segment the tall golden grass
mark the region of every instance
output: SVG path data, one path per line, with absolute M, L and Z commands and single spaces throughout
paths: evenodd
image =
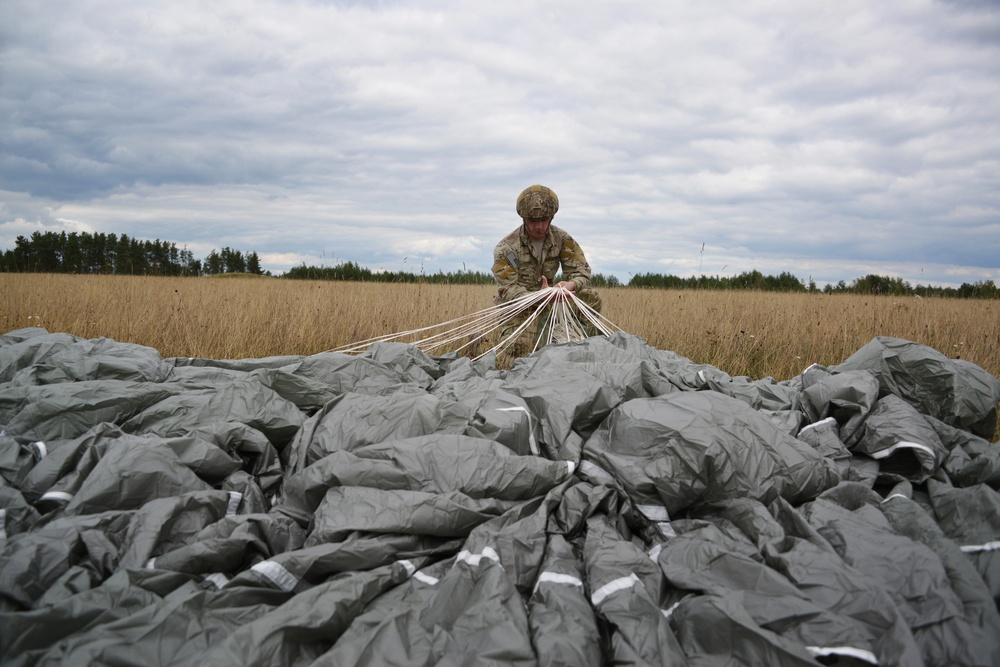
M 86 338 L 104 337 L 154 347 L 165 357 L 250 358 L 290 354 L 312 354 L 373 337 L 440 323 L 489 307 L 495 292 L 493 287 L 297 281 L 266 278 L 170 278 L 28 274 L 0 274 L 0 330 L 4 332 L 33 325 Z M 672 350 L 696 362 L 710 364 L 730 374 L 782 380 L 796 376 L 811 363 L 838 364 L 877 335 L 899 337 L 931 346 L 949 357 L 969 360 L 1000 377 L 1000 302 L 909 297 L 662 290 L 602 289 L 605 316 L 624 330 L 641 337 L 656 348 Z

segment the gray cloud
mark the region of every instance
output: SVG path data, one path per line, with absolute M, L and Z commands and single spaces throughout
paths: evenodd
M 791 4 L 762 0 L 716 4 L 596 3 L 583 12 L 572 3 L 384 3 L 225 1 L 206 7 L 199 3 L 11 2 L 0 7 L 0 246 L 8 248 L 23 229 L 84 225 L 96 230 L 171 240 L 205 252 L 225 245 L 259 252 L 273 271 L 338 258 L 386 269 L 421 261 L 425 270 L 488 269 L 495 240 L 514 227 L 513 200 L 525 185 L 542 181 L 557 190 L 564 205 L 557 221 L 584 245 L 596 271 L 627 279 L 629 273 L 757 270 L 835 281 L 873 272 L 944 284 L 1000 277 L 1000 64 L 1000 10 L 989 2 Z

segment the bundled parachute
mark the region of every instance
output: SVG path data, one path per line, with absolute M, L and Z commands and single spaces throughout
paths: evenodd
M 811 367 L 787 382 L 733 377 L 621 332 L 541 347 L 506 370 L 494 369 L 495 348 L 476 359 L 450 354 L 432 357 L 414 345 L 377 340 L 361 352 L 230 360 L 165 358 L 146 347 L 24 328 L 0 337 L 0 660 L 4 665 L 97 664 L 135 665 L 730 664 L 1000 665 L 1000 443 L 990 441 L 996 427 L 1000 382 L 981 368 L 907 341 L 879 337 L 836 367 Z M 483 333 L 476 327 L 459 334 L 463 342 Z

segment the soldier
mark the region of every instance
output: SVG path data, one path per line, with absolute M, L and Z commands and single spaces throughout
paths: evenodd
M 498 287 L 497 304 L 508 302 L 530 292 L 549 287 L 561 266 L 564 279 L 555 286 L 568 290 L 592 308 L 600 312 L 601 301 L 597 292 L 590 287 L 591 268 L 581 248 L 568 233 L 550 223 L 559 208 L 558 198 L 550 188 L 536 184 L 525 189 L 517 198 L 516 213 L 522 218 L 523 224 L 501 240 L 495 248 L 493 271 Z M 518 342 L 517 356 L 531 350 L 534 331 L 529 331 Z M 500 333 L 505 338 L 523 321 L 524 317 L 517 321 L 508 323 Z

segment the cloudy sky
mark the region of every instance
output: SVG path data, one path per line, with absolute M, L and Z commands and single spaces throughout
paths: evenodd
M 36 230 L 104 232 L 171 241 L 201 257 L 224 246 L 261 255 L 263 267 L 277 273 L 293 266 L 354 261 L 373 269 L 424 271 L 490 270 L 495 242 L 520 223 L 513 209 L 518 192 L 534 182 L 552 187 L 562 200 L 556 223 L 575 236 L 596 272 L 626 280 L 634 273 L 731 275 L 756 269 L 770 275 L 786 271 L 821 285 L 873 273 L 938 286 L 1000 278 L 1000 4 L 995 0 L 788 0 L 524 2 L 423 1 L 172 0 L 4 0 L 0 5 L 0 250 Z

